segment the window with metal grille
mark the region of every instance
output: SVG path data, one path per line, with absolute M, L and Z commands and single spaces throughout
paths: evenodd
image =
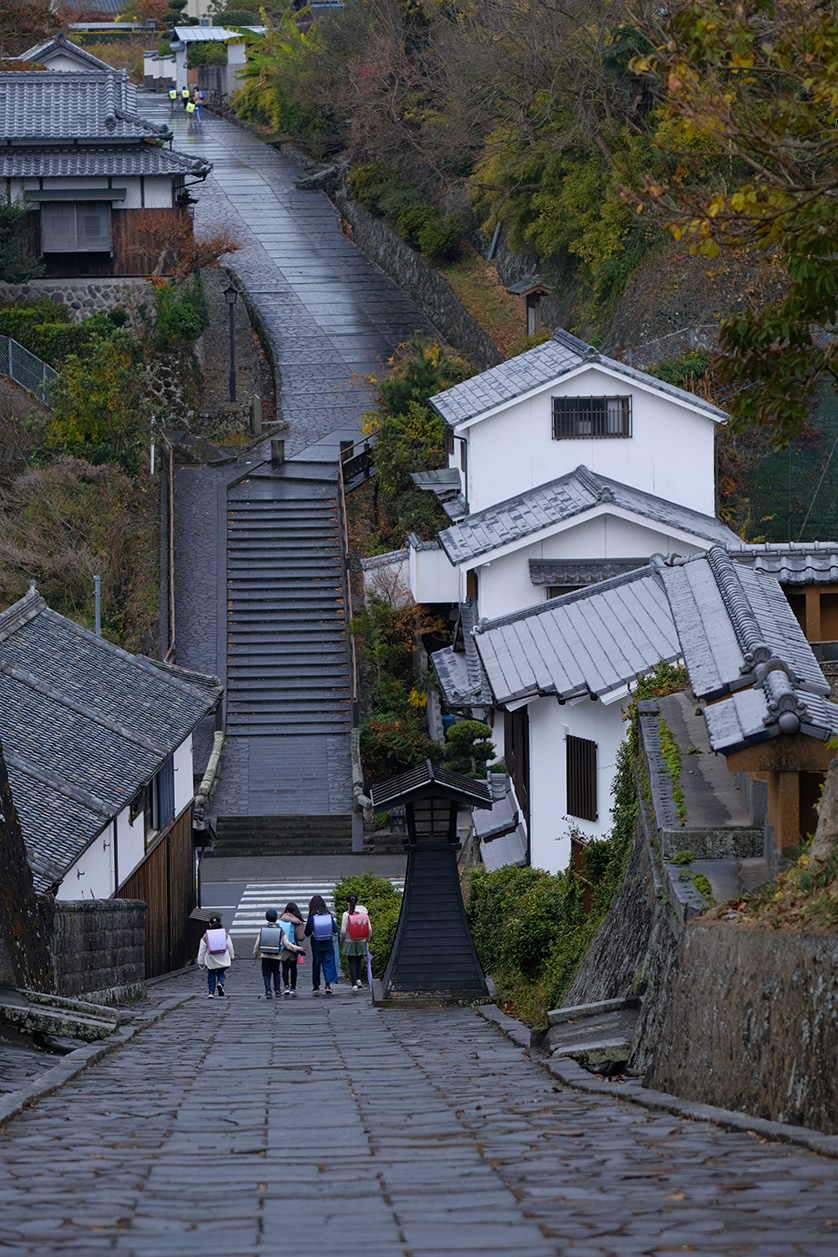
M 566 398 L 553 398 L 553 439 L 592 438 L 618 438 L 631 436 L 631 397 L 608 397 Z
M 42 205 L 41 214 L 43 252 L 109 251 L 111 247 L 110 218 L 110 205 L 106 202 L 47 202 Z
M 567 810 L 569 815 L 591 821 L 598 820 L 597 805 L 597 745 L 594 741 L 569 735 L 566 739 L 566 780 Z
M 579 586 L 571 585 L 545 585 L 545 596 L 546 600 L 550 600 L 576 590 Z

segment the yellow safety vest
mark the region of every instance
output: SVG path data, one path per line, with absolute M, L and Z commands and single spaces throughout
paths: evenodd
M 191 101 L 189 101 L 186 106 L 186 112 L 190 114 L 194 113 L 196 108 L 195 104 Z

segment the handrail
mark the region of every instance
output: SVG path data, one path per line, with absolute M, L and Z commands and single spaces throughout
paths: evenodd
M 338 460 L 338 481 L 341 513 L 343 548 L 345 557 L 344 567 L 346 592 L 346 614 L 347 634 L 350 650 L 352 687 L 351 708 L 352 728 L 357 727 L 360 721 L 357 656 L 355 638 L 350 626 L 354 616 L 351 573 L 349 559 L 348 529 L 346 507 L 346 493 L 343 472 L 342 454 Z
M 174 576 L 174 523 L 173 448 L 165 433 L 161 429 L 160 436 L 161 446 L 165 445 L 168 451 L 168 554 L 169 561 L 168 582 L 169 603 L 168 630 L 169 644 L 163 662 L 170 662 L 175 650 L 176 638 Z

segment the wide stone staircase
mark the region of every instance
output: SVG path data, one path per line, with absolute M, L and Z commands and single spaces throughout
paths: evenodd
M 344 571 L 340 537 L 336 480 L 328 479 L 329 467 L 288 463 L 279 474 L 253 474 L 228 492 L 227 549 L 227 759 L 239 777 L 238 806 L 224 809 L 225 797 L 220 798 L 215 855 L 327 854 L 351 850 L 351 772 L 350 768 L 351 684 L 346 625 Z

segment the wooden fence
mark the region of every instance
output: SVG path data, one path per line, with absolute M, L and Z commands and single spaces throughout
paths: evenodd
M 189 960 L 192 948 L 189 915 L 195 905 L 195 881 L 192 836 L 192 809 L 191 804 L 150 851 L 145 861 L 119 890 L 119 898 L 143 900 L 148 904 L 146 923 L 146 978 L 154 977 L 183 966 Z

